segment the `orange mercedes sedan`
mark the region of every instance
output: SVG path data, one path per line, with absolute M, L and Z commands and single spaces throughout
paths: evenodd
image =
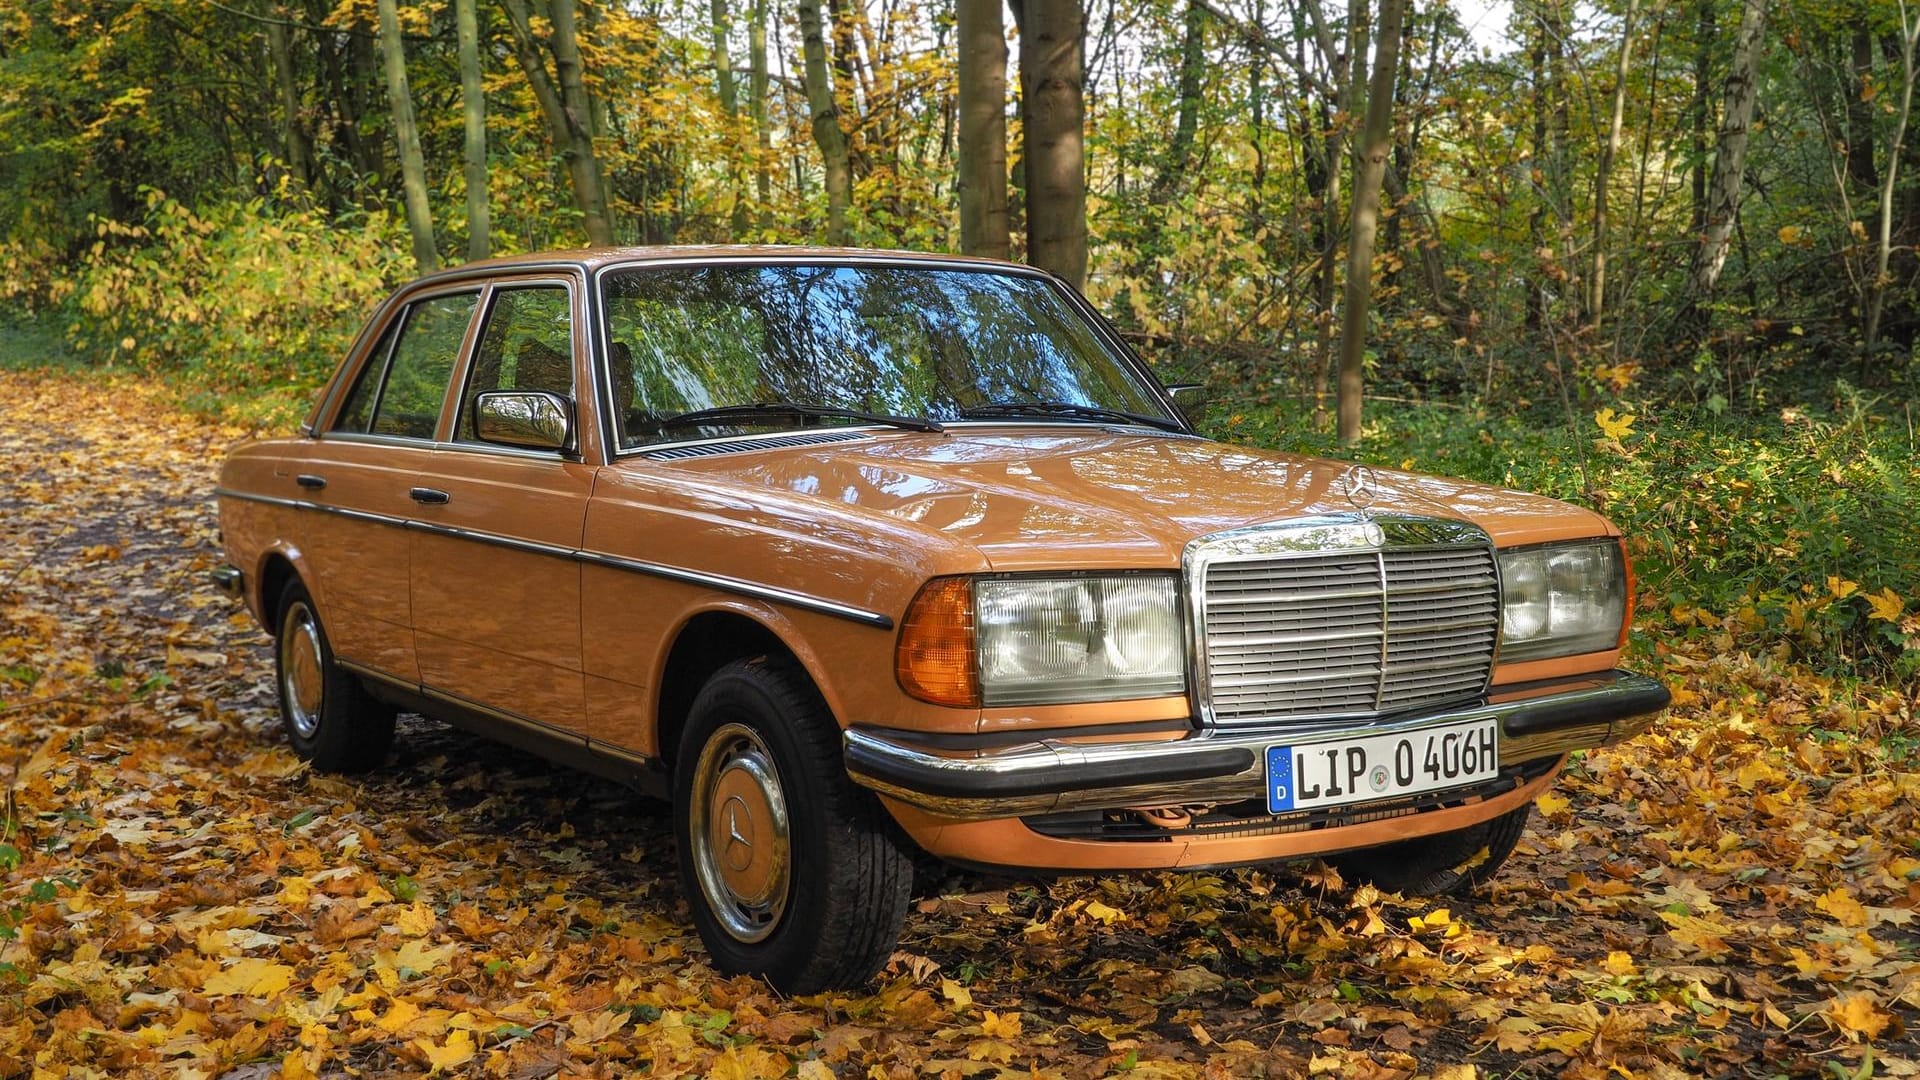
M 1638 733 L 1669 701 L 1658 681 L 1617 669 L 1633 603 L 1633 578 L 1618 530 L 1594 512 L 1532 494 L 1221 444 L 1194 431 L 1195 387 L 1163 387 L 1077 292 L 1036 269 L 990 261 L 856 250 L 673 248 L 540 254 L 470 265 L 408 284 L 376 311 L 296 436 L 241 445 L 225 462 L 217 495 L 228 564 L 214 575 L 275 637 L 280 708 L 292 747 L 320 770 L 362 771 L 385 761 L 399 710 L 426 714 L 671 799 L 684 890 L 713 964 L 797 993 L 863 983 L 887 960 L 907 911 L 916 857 L 1036 873 L 1226 866 L 1322 856 L 1388 890 L 1468 890 L 1493 876 L 1568 754 Z

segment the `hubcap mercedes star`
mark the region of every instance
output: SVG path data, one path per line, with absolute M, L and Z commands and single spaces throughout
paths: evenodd
M 299 738 L 312 738 L 320 725 L 324 683 L 319 629 L 311 609 L 304 603 L 296 603 L 289 613 L 281 638 L 281 693 L 286 704 L 289 723 Z
M 696 764 L 690 796 L 690 840 L 696 874 L 707 905 L 730 936 L 744 943 L 760 942 L 774 931 L 787 903 L 790 884 L 790 846 L 789 821 L 784 796 L 771 755 L 758 733 L 743 725 L 727 724 L 718 729 L 704 746 Z

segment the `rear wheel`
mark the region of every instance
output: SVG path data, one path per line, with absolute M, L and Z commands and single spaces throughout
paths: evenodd
M 1367 882 L 1384 891 L 1427 896 L 1466 894 L 1491 880 L 1512 852 L 1525 827 L 1533 804 L 1529 802 L 1514 810 L 1467 828 L 1331 856 L 1326 860 L 1348 878 Z
M 675 773 L 675 828 L 683 886 L 714 967 L 725 973 L 762 975 L 783 992 L 797 994 L 859 986 L 874 974 L 892 954 L 910 897 L 914 869 L 890 819 L 871 794 L 851 783 L 845 771 L 840 730 L 805 673 L 789 662 L 760 659 L 730 663 L 717 672 L 695 698 L 680 745 Z
M 383 762 L 394 736 L 395 710 L 369 695 L 357 678 L 337 666 L 318 611 L 302 583 L 291 581 L 281 595 L 276 642 L 276 676 L 281 716 L 290 741 L 297 754 L 321 771 L 351 773 L 372 769 Z

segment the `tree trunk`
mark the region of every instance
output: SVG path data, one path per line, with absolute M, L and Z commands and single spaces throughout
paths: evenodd
M 464 122 L 463 162 L 467 192 L 468 230 L 467 256 L 470 261 L 488 258 L 491 253 L 489 184 L 484 93 L 475 0 L 454 0 Z
M 730 218 L 730 234 L 733 239 L 739 239 L 747 229 L 748 223 L 745 175 L 740 164 L 740 149 L 738 139 L 738 98 L 728 43 L 731 21 L 727 0 L 711 0 L 713 47 L 717 93 L 728 128 L 728 154 L 733 202 Z
M 311 141 L 301 115 L 300 97 L 290 50 L 288 28 L 283 12 L 277 10 L 266 24 L 269 47 L 283 112 L 283 141 L 289 167 L 300 185 L 311 188 L 315 180 Z
M 771 198 L 771 128 L 768 110 L 769 68 L 766 40 L 767 0 L 753 0 L 749 39 L 751 72 L 749 109 L 755 130 L 757 153 L 754 166 L 760 228 L 766 228 L 769 222 Z
M 1898 9 L 1902 23 L 1901 96 L 1896 115 L 1896 122 L 1879 191 L 1878 220 L 1875 256 L 1875 274 L 1869 285 L 1869 298 L 1863 329 L 1864 350 L 1870 355 L 1877 346 L 1889 279 L 1888 269 L 1892 247 L 1893 196 L 1911 110 L 1915 79 L 1915 51 L 1920 42 L 1920 21 L 1912 20 L 1903 0 Z
M 423 159 L 410 92 L 395 0 L 377 0 L 380 41 L 402 175 L 406 217 L 412 240 L 413 253 L 422 274 L 437 269 L 438 260 L 429 204 Z
M 552 50 L 560 80 L 547 70 L 543 49 L 533 36 L 525 0 L 504 0 L 517 58 L 549 127 L 551 137 L 567 163 L 579 212 L 591 245 L 608 246 L 614 242 L 604 183 L 590 131 L 590 106 L 586 99 L 574 29 L 573 0 L 554 0 L 550 17 L 553 28 Z
M 1711 117 L 1711 68 L 1712 46 L 1715 33 L 1715 0 L 1697 0 L 1697 14 L 1694 68 L 1694 89 L 1690 154 L 1694 162 L 1691 179 L 1691 217 L 1692 229 L 1696 236 L 1704 232 L 1707 218 L 1707 181 L 1709 165 L 1707 159 L 1707 140 Z
M 1616 66 L 1616 82 L 1612 96 L 1612 108 L 1608 138 L 1601 150 L 1596 170 L 1592 218 L 1592 239 L 1593 256 L 1587 303 L 1589 324 L 1598 329 L 1604 316 L 1608 244 L 1608 189 L 1612 167 L 1620 146 L 1629 78 L 1635 18 L 1638 11 L 1638 0 L 1628 0 Z
M 1691 273 L 1691 293 L 1696 302 L 1711 296 L 1723 270 L 1743 183 L 1745 155 L 1757 94 L 1757 67 L 1764 42 L 1763 33 L 1769 0 L 1745 0 L 1726 82 L 1722 116 L 1713 171 L 1707 195 L 1705 228 L 1693 261 Z
M 1025 122 L 1023 126 L 1024 159 L 1026 167 L 1028 262 L 1058 275 L 1077 289 L 1084 285 L 1088 258 L 1085 206 L 1084 111 L 1084 13 L 1079 0 L 1026 0 L 1020 46 L 1020 65 Z
M 1851 42 L 1851 62 L 1853 81 L 1849 89 L 1846 112 L 1847 120 L 1847 174 L 1853 183 L 1866 190 L 1877 190 L 1879 183 L 1874 157 L 1874 109 L 1867 92 L 1872 77 L 1873 57 L 1872 31 L 1863 27 L 1854 31 Z
M 1007 53 L 1001 0 L 957 0 L 959 69 L 957 192 L 960 206 L 961 251 L 968 254 L 1004 259 L 1010 254 L 1005 118 Z
M 1368 89 L 1367 107 L 1354 187 L 1340 349 L 1338 393 L 1338 435 L 1343 445 L 1353 446 L 1360 439 L 1364 380 L 1364 360 L 1372 282 L 1371 266 L 1380 212 L 1380 198 L 1388 154 L 1393 142 L 1393 107 L 1406 0 L 1382 0 L 1374 47 L 1374 66 Z
M 1326 140 L 1327 192 L 1322 206 L 1323 222 L 1316 288 L 1320 326 L 1315 392 L 1315 429 L 1326 430 L 1326 401 L 1335 363 L 1334 298 L 1337 282 L 1336 270 L 1341 241 L 1342 171 L 1347 159 L 1348 126 L 1363 104 L 1371 13 L 1367 0 L 1349 0 L 1347 50 L 1344 57 L 1331 54 L 1330 47 L 1322 44 L 1330 70 L 1335 71 L 1338 115 L 1328 119 Z M 1305 4 L 1312 5 L 1315 0 L 1300 0 Z
M 839 111 L 829 76 L 819 0 L 799 0 L 798 11 L 803 40 L 804 78 L 814 138 L 823 158 L 828 206 L 826 241 L 833 245 L 845 245 L 848 237 L 847 217 L 850 204 L 851 170 L 847 138 L 839 125 Z
M 1159 211 L 1174 194 L 1187 168 L 1195 138 L 1202 93 L 1202 70 L 1206 60 L 1204 52 L 1206 11 L 1202 6 L 1189 0 L 1185 12 L 1180 66 L 1178 73 L 1178 92 L 1175 130 L 1167 145 L 1151 189 L 1151 207 Z

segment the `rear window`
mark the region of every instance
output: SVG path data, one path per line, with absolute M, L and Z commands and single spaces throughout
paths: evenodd
M 333 430 L 417 439 L 432 439 L 450 379 L 475 308 L 478 293 L 464 293 L 430 298 L 410 305 L 402 320 L 384 334 L 345 403 Z

